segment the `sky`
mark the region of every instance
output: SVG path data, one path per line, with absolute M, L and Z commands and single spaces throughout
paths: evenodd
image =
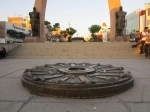
M 56 23 L 60 23 L 60 26 L 62 30 L 66 30 L 64 29 L 68 28 L 70 22 L 70 26 L 77 30 L 77 32 L 75 35 L 86 37 L 89 33 L 88 29 L 90 26 L 95 24 L 100 25 L 104 22 L 106 23 L 109 28 L 110 26 L 110 20 L 109 11 L 108 0 L 47 0 L 46 12 L 45 19 L 46 20 L 50 21 L 52 25 Z M 33 9 L 34 4 L 35 0 L 0 0 L 0 21 L 7 21 L 7 17 L 18 16 L 28 16 L 29 12 L 31 12 Z M 123 10 L 127 12 L 127 14 L 131 13 L 136 10 L 140 8 L 140 9 L 144 9 L 145 5 L 145 3 L 150 3 L 150 1 L 148 0 L 121 0 L 121 5 L 123 6 Z

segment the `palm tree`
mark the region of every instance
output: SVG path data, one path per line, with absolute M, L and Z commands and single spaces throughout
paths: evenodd
M 92 25 L 92 26 L 88 28 L 91 34 L 91 35 L 96 43 L 96 41 L 98 41 L 97 35 L 94 33 L 98 33 L 101 28 L 101 26 L 99 25 Z

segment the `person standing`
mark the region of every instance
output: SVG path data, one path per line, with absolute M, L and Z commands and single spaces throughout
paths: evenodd
M 145 41 L 148 35 L 148 27 L 145 27 L 141 34 L 141 39 L 142 37 L 141 41 L 142 39 L 141 43 L 140 52 L 141 55 L 143 53 Z

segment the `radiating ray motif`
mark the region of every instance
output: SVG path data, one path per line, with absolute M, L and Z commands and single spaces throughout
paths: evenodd
M 48 96 L 68 97 L 75 98 L 87 98 L 100 97 L 104 97 L 113 95 L 118 94 L 127 90 L 133 86 L 133 79 L 132 75 L 130 71 L 126 71 L 123 67 L 116 67 L 109 64 L 107 65 L 103 65 L 99 63 L 98 64 L 82 63 L 57 63 L 55 64 L 46 64 L 43 66 L 36 66 L 30 69 L 26 69 L 23 74 L 22 77 L 22 82 L 25 88 L 27 88 L 31 93 L 39 95 Z

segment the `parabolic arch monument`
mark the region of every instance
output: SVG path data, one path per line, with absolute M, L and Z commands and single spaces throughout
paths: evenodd
M 110 41 L 114 41 L 115 39 L 115 33 L 116 35 L 115 31 L 116 33 L 115 24 L 116 26 L 115 19 L 115 12 L 116 12 L 118 11 L 120 6 L 121 6 L 121 4 L 120 0 L 108 0 L 109 9 L 110 15 L 110 29 L 111 27 L 110 34 Z M 44 41 L 44 27 L 45 15 L 47 0 L 35 0 L 35 4 L 34 5 L 36 8 L 39 13 L 40 11 L 40 38 L 42 39 L 39 39 Z

